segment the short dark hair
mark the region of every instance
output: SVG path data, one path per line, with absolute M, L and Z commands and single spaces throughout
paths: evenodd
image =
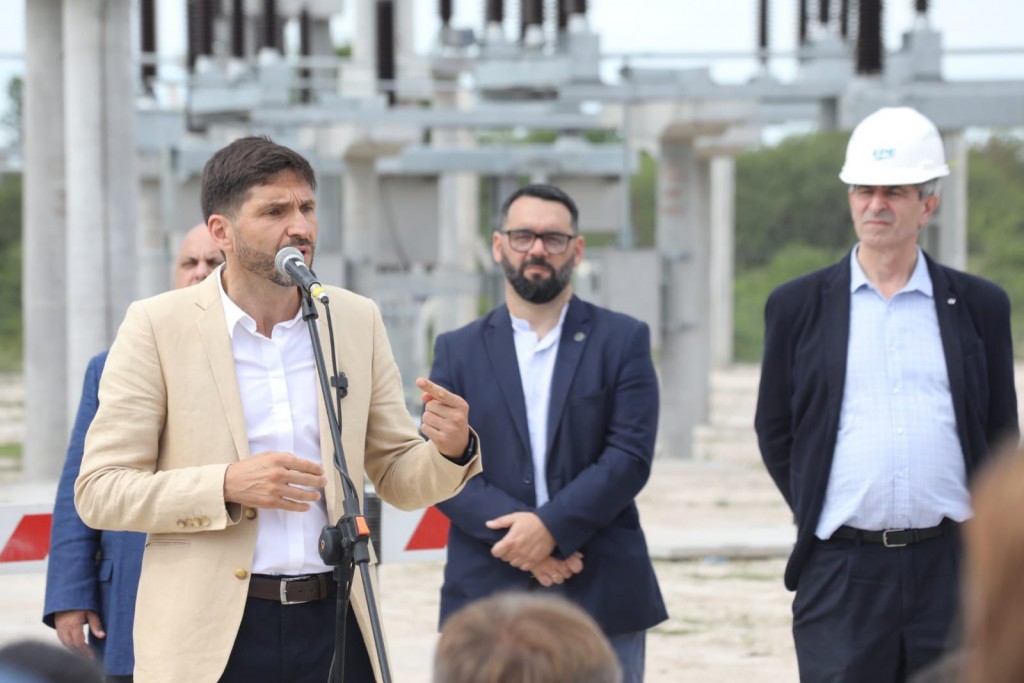
M 208 160 L 203 169 L 201 183 L 201 207 L 206 221 L 214 213 L 234 216 L 246 199 L 252 187 L 266 184 L 276 175 L 285 171 L 291 171 L 302 177 L 315 192 L 317 184 L 315 174 L 310 164 L 303 156 L 291 149 L 275 143 L 266 136 L 248 136 L 236 140 L 218 151 Z
M 519 188 L 510 195 L 501 205 L 499 223 L 494 229 L 501 230 L 507 220 L 510 207 L 516 200 L 522 197 L 531 197 L 562 204 L 570 212 L 573 231 L 577 230 L 579 214 L 577 206 L 572 198 L 562 189 L 554 185 L 537 183 L 524 186 Z
M 468 604 L 450 617 L 442 629 L 435 653 L 433 683 L 496 683 L 528 681 L 532 683 L 619 683 L 622 679 L 621 666 L 607 638 L 591 617 L 578 606 L 559 596 L 530 593 L 499 593 Z

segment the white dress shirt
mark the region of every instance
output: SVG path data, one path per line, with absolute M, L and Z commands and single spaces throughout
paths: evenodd
M 957 429 L 944 352 L 937 319 L 932 283 L 921 249 L 909 282 L 888 301 L 870 284 L 858 262 L 856 247 L 851 258 L 851 304 L 847 366 L 837 439 L 823 510 L 816 531 L 817 538 L 828 539 L 841 524 L 867 530 L 934 527 L 945 517 L 962 522 L 971 516 L 964 460 Z
M 511 315 L 512 326 L 519 370 L 525 402 L 534 474 L 534 484 L 537 508 L 549 501 L 546 470 L 548 425 L 551 385 L 563 324 L 569 305 L 564 305 L 557 325 L 541 339 L 532 330 L 529 322 Z
M 250 456 L 266 451 L 286 452 L 321 464 L 316 372 L 311 338 L 299 310 L 294 319 L 274 325 L 269 338 L 257 332 L 257 323 L 230 299 L 223 287 L 222 265 L 216 273 L 231 342 L 239 390 L 245 418 Z M 328 523 L 323 494 L 306 512 L 297 512 L 274 509 L 259 509 L 257 541 L 252 569 L 252 573 L 278 575 L 297 575 L 326 572 L 332 570 L 321 561 L 318 551 L 318 540 L 322 527 Z

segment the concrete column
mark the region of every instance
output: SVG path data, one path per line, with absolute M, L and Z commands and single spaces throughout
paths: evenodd
M 135 297 L 135 234 L 137 227 L 137 191 L 134 83 L 132 51 L 131 0 L 64 0 L 63 25 L 75 28 L 64 33 L 66 104 L 65 122 L 67 197 L 67 288 L 68 374 L 76 385 L 91 357 L 110 345 L 129 302 Z M 77 406 L 79 392 L 74 389 L 67 405 Z
M 708 410 L 710 356 L 709 291 L 711 242 L 710 209 L 707 200 L 710 190 L 710 164 L 698 158 L 692 140 L 662 139 L 657 188 L 657 216 L 656 237 L 657 247 L 666 259 L 664 271 L 664 325 L 661 355 L 661 411 L 659 431 L 659 450 L 668 457 L 688 458 L 692 456 L 695 426 L 707 422 Z
M 137 234 L 138 254 L 136 261 L 137 295 L 141 298 L 152 296 L 165 291 L 170 288 L 168 273 L 172 272 L 174 267 L 168 248 L 168 239 L 162 227 L 162 184 L 159 177 L 139 179 L 138 203 L 139 215 Z
M 346 260 L 345 274 L 347 287 L 363 295 L 372 297 L 374 293 L 376 237 L 376 231 L 379 223 L 380 188 L 375 166 L 375 159 L 371 156 L 346 158 L 342 184 L 343 221 L 342 230 L 342 252 Z
M 23 243 L 23 283 L 25 430 L 22 471 L 26 480 L 52 479 L 58 477 L 62 469 L 70 425 L 66 409 L 67 397 L 80 392 L 82 376 L 78 375 L 69 380 L 66 363 L 67 332 L 65 317 L 65 179 L 62 44 L 62 0 L 33 0 L 25 2 L 26 53 L 25 57 Z
M 943 136 L 947 163 L 952 169 L 952 174 L 942 180 L 939 214 L 930 228 L 935 238 L 930 254 L 944 264 L 957 269 L 967 270 L 967 191 L 968 149 L 963 130 L 943 132 Z
M 468 281 L 476 271 L 475 255 L 478 241 L 479 177 L 473 172 L 449 172 L 441 175 L 438 183 L 439 203 L 438 262 L 436 272 L 451 282 Z M 438 333 L 456 328 L 476 318 L 479 288 L 469 291 L 461 291 L 446 297 L 442 304 L 435 308 L 435 329 Z M 473 131 L 465 129 L 435 129 L 432 138 L 435 149 L 468 149 L 477 146 Z M 470 93 L 445 90 L 435 93 L 435 106 L 439 109 L 469 108 Z M 453 86 L 455 82 L 445 82 Z
M 711 362 L 713 369 L 727 368 L 733 361 L 734 321 L 734 263 L 735 239 L 735 157 L 722 155 L 713 158 L 710 163 L 710 262 L 710 305 L 709 310 Z

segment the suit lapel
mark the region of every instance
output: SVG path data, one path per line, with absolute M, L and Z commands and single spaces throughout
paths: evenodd
M 328 503 L 328 512 L 329 522 L 336 523 L 335 514 L 341 512 L 344 493 L 340 486 L 340 476 L 334 463 L 335 448 L 319 373 L 315 370 L 317 374 L 316 383 L 321 461 L 322 466 L 327 477 L 325 496 Z M 332 372 L 329 328 L 323 319 L 322 308 L 318 306 L 317 310 L 320 315 L 317 326 L 317 333 L 326 366 L 326 371 L 329 378 Z M 358 470 L 353 471 L 353 463 L 349 462 L 348 451 L 344 451 L 346 470 L 359 496 L 362 489 L 362 463 L 358 464 Z M 339 413 L 338 417 L 342 440 L 344 439 L 344 415 Z M 344 372 L 344 358 L 338 356 L 338 372 Z M 334 306 L 331 313 L 335 320 L 340 318 L 341 312 Z M 337 391 L 328 385 L 328 394 L 333 402 Z M 307 321 L 302 320 L 300 324 L 308 328 Z M 342 403 L 342 411 L 346 405 L 344 399 Z M 353 329 L 349 334 L 358 334 Z
M 965 453 L 968 442 L 964 428 L 966 421 L 966 402 L 965 375 L 958 312 L 963 306 L 961 298 L 941 268 L 925 255 L 932 283 L 938 324 L 945 358 L 952 400 L 960 438 Z
M 530 454 L 530 444 L 528 432 L 525 402 L 519 370 L 510 317 L 507 306 L 502 305 L 493 312 L 484 331 L 484 341 L 489 360 L 494 371 L 494 376 L 501 391 L 515 429 L 526 452 Z
M 833 266 L 833 271 L 827 278 L 821 292 L 822 318 L 824 322 L 825 340 L 827 394 L 836 406 L 840 406 L 845 384 L 846 368 L 849 342 L 851 285 L 850 270 L 850 256 Z
M 570 388 L 589 336 L 591 327 L 587 308 L 582 301 L 574 295 L 570 300 L 569 307 L 564 321 L 551 383 L 548 419 L 546 453 L 550 453 L 564 410 Z
M 196 305 L 199 311 L 196 323 L 200 337 L 206 353 L 212 374 L 239 459 L 249 456 L 248 439 L 243 410 L 239 392 L 230 337 L 227 332 L 226 323 L 217 280 L 219 271 L 195 287 L 197 291 Z
M 334 464 L 334 438 L 331 433 L 331 423 L 327 414 L 327 405 L 324 401 L 324 389 L 319 378 L 319 372 L 314 369 L 316 376 L 316 414 L 319 427 L 319 439 L 321 439 L 321 464 L 327 477 L 327 487 L 324 491 L 328 506 L 328 521 L 335 524 L 333 510 L 341 510 L 341 502 L 344 497 L 338 484 L 341 482 Z M 324 364 L 331 362 L 331 336 L 326 323 L 319 325 L 319 321 L 323 318 L 323 314 L 317 319 L 316 336 L 324 353 Z M 340 414 L 338 418 L 338 426 L 343 429 L 344 419 Z M 298 324 L 308 330 L 309 325 L 305 320 Z M 327 372 L 329 379 L 334 369 L 328 365 Z M 332 401 L 335 395 L 333 388 L 328 386 Z M 316 313 L 322 312 L 323 308 L 317 308 Z M 337 372 L 342 372 L 340 365 Z M 348 466 L 347 460 L 345 464 L 346 470 Z M 339 364 L 343 360 L 339 357 Z

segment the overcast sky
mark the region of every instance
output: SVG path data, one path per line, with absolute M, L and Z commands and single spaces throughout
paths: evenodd
M 753 50 L 756 44 L 757 0 L 590 0 L 590 25 L 601 35 L 604 52 L 715 51 Z M 930 24 L 941 32 L 946 48 L 1013 48 L 1017 54 L 946 57 L 943 74 L 950 80 L 973 79 L 1024 79 L 1024 0 L 932 0 L 929 16 Z M 24 29 L 24 6 L 29 0 L 0 0 L 0 84 L 5 84 L 11 75 L 23 73 Z M 181 58 L 185 42 L 183 27 L 185 0 L 157 0 L 160 20 L 160 51 L 164 56 Z M 773 50 L 790 50 L 795 46 L 797 0 L 771 0 L 770 42 Z M 913 26 L 913 0 L 886 0 L 883 23 L 887 48 L 898 49 L 902 34 Z M 428 49 L 437 29 L 437 0 L 414 0 L 415 45 L 420 52 Z M 453 0 L 456 26 L 480 29 L 484 0 Z M 720 61 L 713 66 L 712 76 L 721 81 L 737 81 L 751 75 L 750 62 Z M 334 22 L 335 35 L 343 41 L 352 35 L 355 0 L 338 3 L 349 10 Z M 784 79 L 792 75 L 792 65 L 779 59 L 776 71 Z M 518 3 L 509 0 L 507 14 Z

